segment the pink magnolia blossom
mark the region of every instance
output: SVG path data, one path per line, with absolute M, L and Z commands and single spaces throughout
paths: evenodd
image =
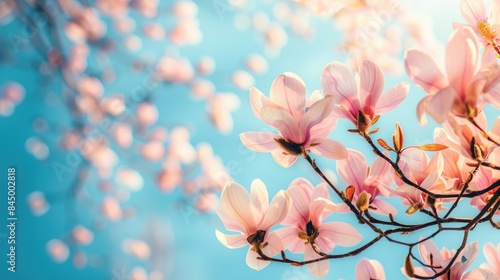
M 249 194 L 242 186 L 236 183 L 228 183 L 221 194 L 220 201 L 220 207 L 215 208 L 226 229 L 240 233 L 237 235 L 227 235 L 216 230 L 216 236 L 221 243 L 230 249 L 239 248 L 244 246 L 250 244 L 246 259 L 246 262 L 249 267 L 256 270 L 260 270 L 266 267 L 270 263 L 267 261 L 257 260 L 259 256 L 256 251 L 261 250 L 268 256 L 273 256 L 279 253 L 283 248 L 281 241 L 274 232 L 269 232 L 270 228 L 277 224 L 281 223 L 288 213 L 291 203 L 289 196 L 283 191 L 278 192 L 269 205 L 268 195 L 266 187 L 261 180 L 257 179 L 252 182 L 251 193 Z
M 263 121 L 278 130 L 280 134 L 265 132 L 247 132 L 240 134 L 240 138 L 246 147 L 257 152 L 271 152 L 275 161 L 283 167 L 289 167 L 295 162 L 298 156 L 310 151 L 325 157 L 336 159 L 346 158 L 347 153 L 345 147 L 339 142 L 326 138 L 335 127 L 337 121 L 332 112 L 334 105 L 330 97 L 315 101 L 307 110 L 306 105 L 306 89 L 303 80 L 293 73 L 287 72 L 275 79 L 270 89 L 270 98 L 265 97 L 257 88 L 250 89 L 250 100 L 254 114 Z
M 487 14 L 485 5 L 483 0 L 461 0 L 461 12 L 467 24 L 458 23 L 454 23 L 454 28 L 459 28 L 463 26 L 468 26 L 476 33 L 480 40 L 486 47 L 484 54 L 494 54 L 495 50 L 500 55 L 500 51 L 497 45 L 500 41 L 496 34 L 500 29 L 500 21 L 499 17 L 500 13 L 500 4 L 497 0 L 490 1 L 491 8 L 489 17 Z
M 353 226 L 343 222 L 324 222 L 324 219 L 332 212 L 342 208 L 342 206 L 333 204 L 330 199 L 327 187 L 325 183 L 320 184 L 315 187 L 307 180 L 303 178 L 298 178 L 291 183 L 287 191 L 292 200 L 292 206 L 287 217 L 283 220 L 282 224 L 289 227 L 276 230 L 276 233 L 280 238 L 287 249 L 294 253 L 304 253 L 304 260 L 312 260 L 320 257 L 312 247 L 312 242 L 323 252 L 327 253 L 331 251 L 335 245 L 348 246 L 354 246 L 362 240 L 362 237 Z M 329 267 L 329 261 L 322 261 L 313 263 L 307 265 L 311 273 L 317 277 L 324 277 L 328 273 Z
M 356 127 L 362 132 L 366 132 L 366 129 L 371 125 L 371 121 L 381 114 L 393 110 L 404 100 L 408 93 L 409 87 L 409 83 L 400 83 L 390 89 L 384 94 L 381 94 L 385 84 L 384 75 L 381 69 L 374 63 L 368 60 L 361 62 L 359 73 L 359 78 L 353 74 L 346 65 L 339 62 L 333 62 L 327 65 L 323 70 L 322 79 L 323 89 L 326 96 L 333 96 L 333 101 L 340 106 L 335 108 L 337 113 L 342 117 L 351 121 L 354 125 L 358 126 L 358 114 L 361 113 L 366 120 L 366 127 Z
M 417 113 L 420 124 L 428 123 L 424 114 L 428 113 L 437 123 L 443 123 L 450 113 L 460 117 L 473 117 L 484 108 L 484 98 L 496 99 L 498 92 L 499 73 L 496 64 L 488 63 L 481 65 L 479 54 L 478 38 L 470 28 L 464 27 L 455 30 L 448 41 L 445 54 L 446 75 L 440 70 L 430 55 L 414 49 L 408 50 L 405 56 L 405 66 L 410 79 L 416 84 L 422 87 L 428 95 L 418 104 Z
M 377 157 L 374 161 L 371 167 L 369 167 L 363 154 L 356 150 L 348 149 L 348 156 L 346 159 L 337 161 L 337 172 L 342 180 L 348 185 L 351 185 L 355 187 L 355 193 L 352 201 L 355 205 L 359 195 L 363 191 L 370 195 L 370 210 L 376 213 L 386 215 L 391 214 L 396 215 L 397 211 L 393 206 L 379 198 L 381 196 L 390 197 L 390 193 L 386 188 L 392 183 L 392 179 L 389 174 L 392 172 L 392 168 L 384 159 Z
M 454 263 L 451 267 L 449 272 L 436 279 L 445 280 L 455 280 L 478 279 L 498 279 L 491 272 L 485 269 L 476 269 L 466 272 L 469 267 L 474 261 L 477 255 L 479 247 L 478 242 L 472 242 L 465 247 L 459 254 Z M 435 244 L 430 239 L 419 244 L 419 252 L 423 263 L 435 266 L 434 271 L 426 267 L 415 267 L 415 274 L 422 276 L 431 276 L 443 270 L 450 262 L 456 251 L 444 248 L 440 251 Z M 403 268 L 402 271 L 405 273 Z
M 442 154 L 437 153 L 431 158 L 423 151 L 416 149 L 406 149 L 402 154 L 399 166 L 406 178 L 418 185 L 422 188 L 435 193 L 442 193 L 447 191 L 453 185 L 445 180 L 442 176 L 444 165 Z M 407 213 L 411 214 L 423 208 L 431 206 L 426 202 L 427 196 L 428 195 L 412 186 L 405 183 L 394 174 L 394 182 L 397 189 L 387 188 L 390 192 L 402 198 L 403 204 L 409 206 Z M 445 209 L 441 206 L 443 199 L 436 199 L 435 205 L 438 212 Z
M 500 275 L 500 244 L 499 244 L 495 247 L 492 243 L 488 243 L 484 245 L 483 249 L 483 253 L 488 263 L 487 264 L 483 264 L 482 263 L 481 268 L 485 269 L 491 272 L 495 275 Z M 493 278 L 496 279 L 498 278 Z
M 468 121 L 461 121 L 461 119 L 455 118 L 450 118 L 443 124 L 443 128 L 436 128 L 434 134 L 434 138 L 436 142 L 447 146 L 452 150 L 466 157 L 475 161 L 478 156 L 482 157 L 486 161 L 489 156 L 498 146 L 489 140 L 485 138 L 480 130 Z M 500 118 L 497 119 L 493 126 L 487 133 L 489 136 L 498 141 L 500 138 Z M 476 124 L 483 129 L 487 127 L 487 122 L 485 114 L 482 112 L 474 119 Z M 472 142 L 473 138 L 475 143 L 481 150 L 481 154 L 479 155 L 472 152 L 474 149 Z
M 385 273 L 382 265 L 377 261 L 364 258 L 360 260 L 356 266 L 356 280 L 363 280 L 370 279 L 385 280 Z

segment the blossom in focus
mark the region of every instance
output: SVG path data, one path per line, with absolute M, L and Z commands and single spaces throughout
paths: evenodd
M 436 122 L 443 123 L 450 113 L 458 117 L 473 118 L 481 111 L 485 103 L 485 99 L 496 100 L 500 90 L 498 86 L 500 80 L 498 68 L 496 63 L 486 63 L 482 65 L 479 53 L 478 38 L 468 26 L 454 30 L 446 45 L 445 58 L 446 76 L 429 55 L 414 49 L 407 50 L 405 57 L 405 64 L 406 70 L 411 80 L 422 88 L 428 95 L 418 104 L 417 113 L 420 124 L 427 124 L 424 113 L 428 113 Z
M 282 222 L 286 217 L 292 202 L 286 192 L 282 191 L 278 192 L 269 204 L 267 189 L 261 180 L 257 179 L 252 182 L 250 195 L 242 186 L 234 182 L 227 184 L 221 194 L 220 201 L 220 206 L 215 209 L 227 230 L 238 232 L 240 234 L 234 235 L 225 235 L 216 229 L 216 236 L 221 243 L 230 249 L 239 248 L 244 246 L 250 244 L 246 259 L 246 262 L 249 267 L 256 270 L 260 270 L 266 267 L 270 263 L 267 261 L 258 260 L 257 250 L 261 250 L 269 257 L 276 255 L 283 250 L 283 245 L 275 232 L 269 232 L 270 228 Z
M 369 205 L 372 212 L 386 215 L 391 214 L 395 215 L 397 211 L 393 206 L 379 198 L 381 196 L 389 197 L 390 193 L 385 187 L 389 186 L 392 182 L 392 178 L 389 175 L 393 168 L 383 159 L 378 156 L 374 161 L 371 167 L 369 167 L 363 154 L 356 150 L 348 149 L 348 156 L 346 159 L 337 161 L 337 172 L 342 180 L 348 185 L 351 185 L 355 187 L 355 192 L 352 201 L 353 204 L 355 204 L 361 192 L 365 191 L 370 197 Z
M 443 178 L 442 175 L 444 164 L 442 155 L 438 153 L 431 158 L 422 150 L 414 149 L 406 149 L 402 154 L 399 166 L 403 174 L 412 182 L 418 185 L 422 188 L 435 193 L 442 193 L 447 191 L 451 188 L 452 184 Z M 412 214 L 415 212 L 431 205 L 427 203 L 427 194 L 406 183 L 395 175 L 394 176 L 395 189 L 387 187 L 387 190 L 403 199 L 403 204 L 409 206 L 406 214 Z M 434 205 L 437 211 L 445 210 L 442 206 L 442 199 L 436 199 Z
M 329 214 L 342 208 L 342 205 L 336 205 L 332 203 L 325 183 L 320 184 L 315 187 L 307 180 L 303 178 L 298 178 L 291 183 L 287 191 L 288 194 L 292 200 L 292 206 L 287 217 L 283 220 L 282 224 L 289 227 L 277 229 L 276 233 L 280 238 L 287 249 L 294 253 L 303 253 L 306 261 L 318 258 L 319 256 L 312 247 L 317 246 L 322 252 L 327 253 L 331 251 L 335 245 L 348 246 L 354 246 L 362 240 L 362 237 L 354 227 L 344 222 L 325 222 L 323 221 Z M 321 261 L 313 263 L 307 265 L 311 273 L 317 277 L 323 277 L 327 275 L 329 268 L 329 261 Z
M 496 276 L 489 271 L 481 268 L 472 270 L 466 273 L 466 271 L 476 258 L 479 248 L 478 242 L 472 242 L 466 246 L 458 255 L 454 263 L 451 267 L 449 272 L 436 279 L 445 280 L 454 280 L 477 279 L 497 279 Z M 449 250 L 446 248 L 439 250 L 432 240 L 426 240 L 418 245 L 419 253 L 424 264 L 431 264 L 435 267 L 432 269 L 425 267 L 415 267 L 415 274 L 423 276 L 431 276 L 443 270 L 449 263 L 455 254 L 456 250 Z M 404 269 L 402 269 L 402 270 L 404 274 Z
M 278 130 L 279 134 L 266 132 L 247 132 L 240 134 L 240 138 L 246 147 L 257 152 L 271 152 L 275 161 L 283 167 L 289 167 L 294 163 L 299 155 L 303 155 L 309 151 L 328 158 L 337 159 L 345 158 L 347 154 L 345 147 L 339 142 L 326 138 L 335 127 L 336 119 L 332 112 L 334 105 L 331 98 L 327 97 L 317 101 L 307 108 L 306 103 L 306 89 L 303 80 L 295 74 L 287 72 L 275 79 L 271 87 L 269 99 L 255 87 L 250 90 L 250 100 L 253 112 L 259 119 Z
M 484 1 L 480 0 L 461 0 L 461 12 L 467 24 L 457 23 L 453 24 L 454 28 L 459 28 L 463 26 L 469 26 L 478 35 L 479 39 L 486 47 L 483 55 L 492 54 L 496 53 L 500 56 L 500 50 L 498 47 L 499 39 L 497 36 L 500 29 L 500 21 L 499 17 L 500 13 L 500 4 L 497 0 L 490 1 L 491 8 L 489 17 L 487 14 Z
M 324 95 L 333 97 L 333 102 L 339 106 L 334 109 L 338 115 L 351 121 L 357 128 L 360 133 L 365 133 L 368 129 L 376 120 L 378 116 L 394 109 L 406 98 L 409 90 L 409 83 L 400 83 L 393 87 L 383 94 L 382 93 L 385 81 L 383 72 L 376 64 L 368 60 L 364 60 L 359 67 L 359 77 L 354 75 L 351 71 L 345 64 L 338 62 L 332 62 L 323 69 L 322 80 Z
M 374 279 L 381 280 L 385 280 L 385 273 L 382 265 L 377 261 L 364 258 L 357 263 L 356 268 L 356 280 Z

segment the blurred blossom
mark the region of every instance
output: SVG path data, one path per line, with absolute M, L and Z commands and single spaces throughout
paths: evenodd
M 255 73 L 259 74 L 263 74 L 267 72 L 269 66 L 267 60 L 262 56 L 258 54 L 252 54 L 247 57 L 246 61 L 246 65 L 249 70 Z
M 83 245 L 89 245 L 87 244 L 93 243 L 92 242 L 94 238 L 94 234 L 88 229 L 80 225 L 76 225 L 73 229 L 72 233 L 74 241 L 78 244 Z
M 144 181 L 142 176 L 136 171 L 132 169 L 126 168 L 120 168 L 116 173 L 116 179 L 117 181 L 128 189 L 132 191 L 138 191 L 142 189 L 144 184 Z
M 50 153 L 48 146 L 45 143 L 38 139 L 34 137 L 30 137 L 26 142 L 25 145 L 26 149 L 36 158 L 39 160 L 43 160 L 47 159 Z
M 122 210 L 117 199 L 113 197 L 106 197 L 102 203 L 101 208 L 102 214 L 110 220 L 112 221 L 116 221 L 121 220 L 122 216 Z
M 40 216 L 45 214 L 49 209 L 49 205 L 47 201 L 46 200 L 44 193 L 37 191 L 30 193 L 27 197 L 27 202 L 32 214 L 36 216 Z
M 200 58 L 196 67 L 196 71 L 201 75 L 209 75 L 213 73 L 215 69 L 216 62 L 215 61 L 212 57 L 207 56 L 205 57 Z
M 136 113 L 137 122 L 141 125 L 144 126 L 148 126 L 152 125 L 157 122 L 158 118 L 158 111 L 157 107 L 153 104 L 148 102 L 142 102 L 137 106 Z
M 246 90 L 253 86 L 255 82 L 255 80 L 251 74 L 244 70 L 236 70 L 232 75 L 232 81 L 235 86 L 240 89 Z
M 123 241 L 122 246 L 123 250 L 128 253 L 132 255 L 138 259 L 147 259 L 150 257 L 151 253 L 150 246 L 149 248 L 148 244 L 141 240 L 137 240 L 127 239 Z
M 66 261 L 69 255 L 69 250 L 67 245 L 60 240 L 56 239 L 52 239 L 47 243 L 46 248 L 47 251 L 50 257 L 56 262 L 60 263 Z
M 158 161 L 162 159 L 163 158 L 165 153 L 165 149 L 162 142 L 158 141 L 151 141 L 144 144 L 140 147 L 140 153 L 142 157 L 150 161 Z

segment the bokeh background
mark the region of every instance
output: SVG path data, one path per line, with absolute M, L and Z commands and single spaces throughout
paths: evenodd
M 96 168 L 84 160 L 60 178 L 53 169 L 54 163 L 65 163 L 70 151 L 61 148 L 61 139 L 69 129 L 83 130 L 80 118 L 77 122 L 67 98 L 72 92 L 58 68 L 47 66 L 44 46 L 51 44 L 52 25 L 46 24 L 33 30 L 47 40 L 42 44 L 32 35 L 16 47 L 12 43 L 12 34 L 21 34 L 35 11 L 22 16 L 15 7 L 11 14 L 5 7 L 9 1 L 2 1 L 0 35 L 0 88 L 13 81 L 24 87 L 25 99 L 13 108 L 1 103 L 0 129 L 0 222 L 7 224 L 7 167 L 16 167 L 17 184 L 16 273 L 7 272 L 6 227 L 0 224 L 0 279 L 106 279 L 125 280 L 140 272 L 150 273 L 150 279 L 285 279 L 296 280 L 315 279 L 304 269 L 281 264 L 273 264 L 258 273 L 245 265 L 246 249 L 229 250 L 215 239 L 215 229 L 223 230 L 223 226 L 213 212 L 200 210 L 196 205 L 196 198 L 185 193 L 181 186 L 166 190 L 158 187 L 157 177 L 162 167 L 162 161 L 151 162 L 144 159 L 139 150 L 145 139 L 138 131 L 134 131 L 134 143 L 128 148 L 114 148 L 118 159 L 113 171 L 125 167 L 134 169 L 141 175 L 143 182 L 141 191 L 130 191 L 112 175 L 106 181 L 112 184 L 112 190 L 103 191 L 98 187 L 103 180 Z M 129 34 L 117 31 L 115 18 L 101 12 L 100 17 L 107 27 L 105 38 L 114 45 L 105 57 L 97 54 L 102 45 L 89 42 L 90 51 L 86 73 L 91 76 L 102 76 L 104 69 L 112 69 L 114 78 L 104 84 L 104 97 L 117 93 L 128 97 L 152 75 L 159 59 L 165 54 L 185 58 L 193 68 L 199 60 L 209 55 L 215 63 L 215 70 L 207 75 L 196 75 L 213 83 L 217 94 L 233 94 L 240 106 L 230 112 L 234 125 L 228 132 L 220 132 L 210 117 L 210 104 L 202 98 L 193 98 L 192 82 L 180 83 L 157 81 L 148 92 L 146 100 L 157 107 L 159 121 L 145 130 L 163 127 L 169 132 L 180 125 L 190 132 L 189 142 L 195 147 L 201 143 L 209 143 L 222 161 L 232 179 L 248 188 L 253 179 L 262 178 L 272 196 L 298 176 L 306 177 L 315 184 L 320 182 L 304 160 L 287 169 L 280 168 L 269 155 L 251 152 L 242 145 L 238 135 L 243 131 L 268 130 L 253 114 L 248 101 L 248 86 L 255 86 L 266 94 L 274 78 L 286 71 L 295 72 L 305 80 L 309 93 L 321 88 L 320 77 L 323 66 L 332 61 L 348 62 L 352 53 L 339 49 L 346 39 L 345 31 L 330 15 L 318 15 L 290 1 L 252 0 L 245 1 L 205 0 L 194 1 L 197 7 L 196 18 L 201 38 L 188 44 L 179 44 L 171 37 L 154 40 L 145 35 L 141 28 L 148 23 L 155 23 L 169 31 L 180 21 L 170 12 L 178 1 L 160 0 L 154 17 L 146 17 L 139 11 L 131 8 L 126 17 L 134 22 L 135 27 Z M 383 21 L 380 29 L 394 28 L 401 47 L 386 74 L 386 89 L 401 81 L 410 81 L 402 69 L 404 48 L 411 46 L 411 35 L 402 22 L 413 14 L 418 25 L 429 25 L 438 43 L 444 44 L 452 30 L 452 21 L 462 21 L 458 1 L 424 1 L 402 1 L 404 12 Z M 408 144 L 432 143 L 434 122 L 423 128 L 416 120 L 416 104 L 425 94 L 420 88 L 412 86 L 408 97 L 401 106 L 380 119 L 378 137 L 390 139 L 396 121 L 402 124 Z M 388 279 L 402 279 L 401 268 L 405 254 L 404 249 L 382 241 L 361 256 L 381 261 Z M 352 148 L 363 151 L 370 162 L 375 157 L 359 137 L 346 131 L 352 125 L 342 119 L 331 137 Z M 328 279 L 354 279 L 354 267 L 360 257 L 332 261 Z M 131 215 L 118 221 L 110 221 L 102 212 L 101 203 L 108 196 L 119 197 L 121 208 L 130 210 Z M 263 29 L 272 24 L 278 24 L 287 35 L 282 47 L 272 49 Z M 301 34 L 279 16 L 287 6 L 307 21 L 308 29 Z M 39 217 L 30 210 L 28 195 L 36 191 L 43 193 L 50 209 Z M 93 232 L 93 243 L 83 246 L 72 243 L 71 232 L 75 225 L 83 225 Z M 497 244 L 500 240 L 497 233 L 483 224 L 473 231 L 470 239 Z M 127 240 L 143 240 L 150 248 L 150 258 L 139 258 L 125 249 Z M 53 239 L 62 240 L 69 251 L 68 257 L 60 262 L 54 260 L 46 244 Z M 258 54 L 268 62 L 264 73 L 254 73 L 245 65 L 249 54 Z M 62 24 L 69 16 L 62 14 L 55 23 L 66 55 L 72 44 Z M 457 247 L 461 240 L 450 234 L 436 238 L 438 246 Z M 335 162 L 319 159 L 319 166 L 332 171 L 331 176 L 335 179 Z M 466 216 L 477 211 L 465 204 L 459 213 Z M 491 123 L 498 115 L 497 111 L 487 107 L 487 114 Z M 85 254 L 85 264 L 75 264 L 74 256 Z M 335 218 L 354 223 L 353 217 L 343 215 Z M 30 7 L 30 3 L 15 0 L 18 6 Z M 480 252 L 475 265 L 485 262 Z M 403 214 L 399 200 L 391 200 Z M 236 71 L 245 71 L 239 78 L 234 76 Z M 367 54 L 377 60 L 377 51 Z M 424 218 L 416 215 L 411 217 L 417 221 Z M 109 131 L 103 130 L 103 135 L 110 138 Z M 129 104 L 131 113 L 137 104 Z M 82 118 L 94 127 L 99 125 Z M 193 166 L 181 165 L 185 171 Z M 93 6 L 100 1 L 87 1 Z M 419 238 L 414 235 L 402 238 Z

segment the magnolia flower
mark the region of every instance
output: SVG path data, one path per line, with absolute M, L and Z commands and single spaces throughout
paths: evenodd
M 331 114 L 334 106 L 330 98 L 324 98 L 313 103 L 310 107 L 306 109 L 306 89 L 303 80 L 295 74 L 287 72 L 275 79 L 270 89 L 270 99 L 256 88 L 250 89 L 250 100 L 254 114 L 264 122 L 277 129 L 280 133 L 258 132 L 247 132 L 240 134 L 240 139 L 247 148 L 259 152 L 271 152 L 275 161 L 283 167 L 289 167 L 294 163 L 299 155 L 303 155 L 309 151 L 333 159 L 341 159 L 346 157 L 347 153 L 345 147 L 339 142 L 326 138 L 335 127 L 337 119 Z
M 482 66 L 479 56 L 479 47 L 477 41 L 477 37 L 469 27 L 462 27 L 453 32 L 446 46 L 445 59 L 446 77 L 430 56 L 418 50 L 412 49 L 407 51 L 405 57 L 405 66 L 410 79 L 416 84 L 422 87 L 428 95 L 418 104 L 417 115 L 421 124 L 427 123 L 424 113 L 428 113 L 437 123 L 443 123 L 450 113 L 460 117 L 474 117 L 481 111 L 485 104 L 484 99 L 480 98 L 484 93 L 484 98 L 496 100 L 498 93 L 499 72 L 496 64 L 488 63 Z
M 322 252 L 326 253 L 332 250 L 335 245 L 348 246 L 354 246 L 362 240 L 362 237 L 354 227 L 346 223 L 340 222 L 322 222 L 332 211 L 338 211 L 342 206 L 333 204 L 330 199 L 325 182 L 314 187 L 309 181 L 303 178 L 298 178 L 291 183 L 287 191 L 293 202 L 288 216 L 283 220 L 282 224 L 289 227 L 276 230 L 276 234 L 280 237 L 285 247 L 294 253 L 303 253 L 306 261 L 318 258 L 320 255 L 316 253 L 312 246 L 317 246 Z M 324 277 L 328 273 L 329 267 L 329 261 L 319 261 L 307 265 L 311 273 L 317 277 Z
M 434 136 L 436 143 L 444 144 L 454 151 L 464 156 L 469 159 L 482 161 L 483 160 L 488 160 L 489 155 L 499 147 L 496 144 L 485 138 L 482 132 L 474 125 L 469 122 L 461 122 L 460 119 L 454 118 L 450 118 L 443 124 L 443 128 L 436 128 L 434 132 Z M 495 140 L 500 140 L 500 118 L 497 118 L 491 129 L 486 133 Z M 487 126 L 487 120 L 484 112 L 481 112 L 474 120 L 479 127 L 486 128 Z
M 221 243 L 230 249 L 239 248 L 244 246 L 250 244 L 246 260 L 248 266 L 256 270 L 260 270 L 267 266 L 269 262 L 256 259 L 259 257 L 257 251 L 261 251 L 270 257 L 275 255 L 283 250 L 283 246 L 276 233 L 269 233 L 271 227 L 282 222 L 286 217 L 291 204 L 290 197 L 283 191 L 279 191 L 269 205 L 267 189 L 262 180 L 256 179 L 252 183 L 250 196 L 242 186 L 236 183 L 228 183 L 225 187 L 221 194 L 220 201 L 220 207 L 215 208 L 226 229 L 240 233 L 237 235 L 227 235 L 216 230 L 216 236 Z
M 435 193 L 442 193 L 448 190 L 452 184 L 445 180 L 442 176 L 444 165 L 442 154 L 437 153 L 431 160 L 424 151 L 416 149 L 406 149 L 402 154 L 399 166 L 405 176 L 412 182 L 418 185 L 422 188 Z M 406 213 L 411 214 L 425 207 L 433 206 L 427 202 L 427 194 L 417 189 L 413 186 L 404 183 L 401 179 L 394 175 L 394 182 L 398 188 L 394 189 L 387 187 L 387 190 L 396 195 L 400 196 L 403 200 L 403 204 L 409 206 Z M 437 199 L 432 203 L 436 210 L 441 211 L 445 209 L 441 205 L 443 199 Z
M 370 211 L 380 214 L 386 215 L 391 214 L 395 215 L 397 211 L 393 206 L 379 198 L 380 195 L 388 197 L 390 193 L 385 187 L 389 186 L 392 182 L 391 176 L 389 175 L 392 169 L 391 167 L 384 159 L 377 157 L 370 168 L 367 164 L 365 157 L 359 151 L 348 149 L 348 156 L 346 159 L 337 161 L 337 172 L 342 180 L 348 185 L 351 185 L 355 187 L 355 192 L 352 201 L 355 205 L 359 196 L 364 190 L 370 197 L 369 205 L 370 207 Z
M 459 254 L 454 263 L 451 267 L 449 272 L 436 279 L 445 280 L 455 280 L 478 279 L 485 279 L 490 280 L 497 279 L 495 275 L 489 271 L 481 268 L 472 270 L 466 273 L 467 268 L 474 262 L 477 255 L 479 246 L 478 242 L 472 242 L 466 246 Z M 445 247 L 440 251 L 434 243 L 430 240 L 426 240 L 418 245 L 420 255 L 424 264 L 431 264 L 435 267 L 432 269 L 425 267 L 415 267 L 414 270 L 416 275 L 425 276 L 431 276 L 442 271 L 449 263 L 455 254 L 455 250 L 449 250 Z M 402 269 L 403 273 L 407 273 Z
M 500 50 L 497 45 L 499 41 L 498 34 L 500 20 L 498 17 L 500 14 L 500 4 L 497 0 L 490 1 L 491 8 L 489 17 L 487 14 L 485 5 L 482 0 L 461 0 L 461 11 L 462 15 L 466 21 L 466 24 L 458 23 L 453 24 L 454 28 L 459 28 L 463 26 L 468 26 L 478 35 L 479 39 L 486 47 L 483 55 L 496 53 L 500 55 Z M 495 49 L 492 52 L 491 48 Z
M 339 62 L 333 62 L 327 65 L 323 70 L 322 79 L 323 89 L 326 96 L 333 96 L 333 101 L 340 106 L 335 109 L 336 113 L 340 116 L 349 120 L 354 124 L 360 133 L 365 133 L 370 126 L 375 122 L 379 115 L 392 110 L 400 104 L 408 94 L 409 88 L 409 83 L 400 83 L 390 89 L 384 95 L 382 92 L 384 85 L 384 75 L 380 68 L 374 63 L 368 60 L 364 60 L 360 65 L 359 76 L 353 74 L 346 65 Z
M 363 280 L 370 279 L 385 280 L 385 273 L 382 265 L 377 261 L 364 258 L 360 260 L 356 266 L 356 280 Z

